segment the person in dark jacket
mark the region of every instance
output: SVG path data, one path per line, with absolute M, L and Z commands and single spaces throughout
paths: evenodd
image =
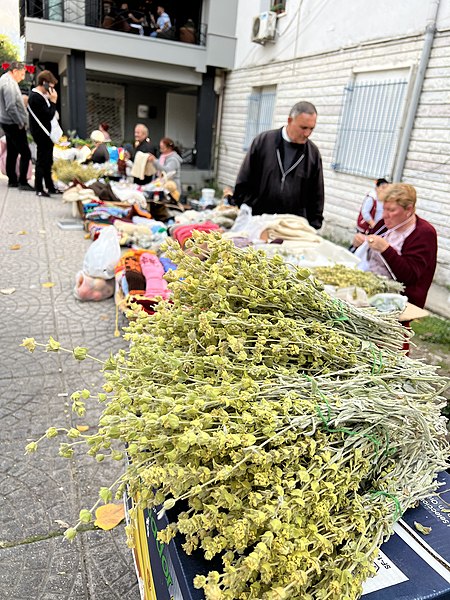
M 353 243 L 355 247 L 361 246 L 364 242 L 368 243 L 369 251 L 365 269 L 401 282 L 405 287 L 404 293 L 408 298 L 409 302 L 421 308 L 425 305 L 427 294 L 432 282 L 437 262 L 437 232 L 430 223 L 416 215 L 416 190 L 412 185 L 404 183 L 390 184 L 385 190 L 383 214 L 383 219 L 378 222 L 370 232 L 368 236 L 360 233 L 356 234 Z
M 316 125 L 317 111 L 313 104 L 303 101 L 294 105 L 289 114 L 287 124 L 280 129 L 263 132 L 254 139 L 240 169 L 236 183 L 233 198 L 237 205 L 248 204 L 252 209 L 253 215 L 281 213 L 288 213 L 305 217 L 313 228 L 320 229 L 323 221 L 324 190 L 321 155 L 316 145 L 308 139 Z
M 57 83 L 55 76 L 47 69 L 39 73 L 37 80 L 37 86 L 30 92 L 28 104 L 30 130 L 37 147 L 37 155 L 35 169 L 35 183 L 36 195 L 40 197 L 49 197 L 50 194 L 57 193 L 52 177 L 53 153 L 53 142 L 50 137 L 51 125 L 51 121 L 55 114 L 56 110 L 57 93 L 54 87 Z M 44 189 L 44 183 L 47 190 Z
M 91 134 L 90 138 L 95 145 L 91 153 L 87 158 L 85 162 L 88 163 L 104 164 L 110 160 L 110 156 L 108 150 L 105 140 L 104 134 L 99 130 L 94 130 Z
M 151 143 L 149 136 L 149 131 L 146 125 L 139 123 L 135 125 L 134 132 L 134 137 L 135 141 L 133 149 L 131 153 L 125 152 L 125 158 L 134 161 L 136 154 L 138 151 L 149 154 L 156 155 L 156 149 L 155 145 Z M 134 183 L 142 185 L 152 182 L 153 176 L 146 176 L 142 179 L 134 177 Z

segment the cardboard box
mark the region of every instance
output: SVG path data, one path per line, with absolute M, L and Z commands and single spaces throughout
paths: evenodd
M 420 502 L 418 507 L 405 513 L 398 523 L 422 546 L 440 562 L 450 569 L 450 474 L 446 472 L 442 472 L 437 478 L 441 485 L 436 495 L 428 497 Z M 416 528 L 415 523 L 432 530 L 427 534 L 421 532 Z
M 443 473 L 438 477 L 443 483 L 441 497 L 433 496 L 422 501 L 419 507 L 408 511 L 395 526 L 393 536 L 383 545 L 375 562 L 377 574 L 364 583 L 363 600 L 450 600 L 450 513 L 441 512 L 449 508 L 444 501 L 450 502 L 450 474 Z M 179 535 L 167 545 L 156 540 L 157 532 L 165 528 L 171 519 L 165 515 L 158 520 L 156 509 L 138 511 L 134 556 L 140 584 L 142 600 L 204 600 L 203 591 L 194 589 L 192 582 L 196 574 L 206 574 L 211 570 L 222 570 L 220 561 L 205 562 L 200 551 L 188 557 L 182 549 L 182 539 Z M 429 535 L 422 535 L 414 526 L 414 521 L 432 529 Z

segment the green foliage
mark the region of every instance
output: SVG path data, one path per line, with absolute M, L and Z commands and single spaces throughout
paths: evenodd
M 11 40 L 8 36 L 4 34 L 0 34 L 0 64 L 5 62 L 9 63 L 15 60 L 19 60 L 19 48 L 13 44 Z
M 420 498 L 435 489 L 434 474 L 447 466 L 449 450 L 444 419 L 439 417 L 445 380 L 437 376 L 434 368 L 412 361 L 398 352 L 404 340 L 404 330 L 394 318 L 354 308 L 328 296 L 306 269 L 292 269 L 279 257 L 270 258 L 254 249 L 242 251 L 216 234 L 195 233 L 184 253 L 176 242 L 170 240 L 167 255 L 179 267 L 167 275 L 173 293 L 171 301 L 161 301 L 152 317 L 138 310 L 124 335 L 130 346 L 104 363 L 106 402 L 95 433 L 87 435 L 72 428 L 64 430 L 68 442 L 60 444 L 59 453 L 68 458 L 84 441 L 88 454 L 103 464 L 107 459 L 122 460 L 122 453 L 112 447 L 116 442 L 126 446 L 130 461 L 121 480 L 100 491 L 99 503 L 128 490 L 138 508 L 162 506 L 161 511 L 181 509 L 167 528 L 158 534 L 158 540 L 168 544 L 178 531 L 184 536 L 186 553 L 201 550 L 207 560 L 220 555 L 223 568 L 195 578 L 194 585 L 203 589 L 207 600 L 257 599 L 354 600 L 360 596 L 362 583 L 374 571 L 373 560 L 382 541 L 391 534 L 394 521 Z M 51 338 L 46 346 L 29 337 L 21 345 L 33 352 L 38 345 L 55 352 L 57 343 Z M 65 533 L 71 540 L 89 515 L 82 510 L 79 524 Z M 26 447 L 33 454 L 53 430 Z M 86 389 L 72 395 L 75 404 L 90 394 Z
M 413 321 L 411 325 L 415 333 L 417 339 L 422 340 L 428 343 L 437 344 L 445 347 L 450 351 L 450 320 L 436 316 L 429 316 L 422 319 Z
M 380 293 L 393 292 L 400 292 L 404 287 L 401 283 L 378 275 L 371 272 L 364 272 L 357 269 L 344 266 L 344 265 L 337 264 L 331 267 L 317 267 L 313 269 L 313 273 L 322 283 L 334 286 L 338 288 L 352 287 L 353 286 L 359 287 L 366 291 L 367 295 L 370 296 Z

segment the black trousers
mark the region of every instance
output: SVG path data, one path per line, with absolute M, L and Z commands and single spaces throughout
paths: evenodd
M 9 180 L 9 184 L 15 185 L 20 184 L 27 184 L 27 174 L 31 157 L 30 149 L 28 143 L 26 129 L 24 128 L 20 129 L 17 124 L 1 124 L 6 137 L 7 152 L 6 165 L 6 173 Z M 19 180 L 17 180 L 16 166 L 17 158 L 20 154 Z
M 53 147 L 54 145 L 49 136 L 42 132 L 42 135 L 34 135 L 34 139 L 37 147 L 37 155 L 35 167 L 35 188 L 38 193 L 44 191 L 44 184 L 48 191 L 51 192 L 55 190 L 52 178 L 53 152 Z

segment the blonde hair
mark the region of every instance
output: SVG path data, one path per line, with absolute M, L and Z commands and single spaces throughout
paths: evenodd
M 416 190 L 412 185 L 405 183 L 395 183 L 389 185 L 385 188 L 383 202 L 394 202 L 405 209 L 412 208 L 415 212 L 416 202 Z

